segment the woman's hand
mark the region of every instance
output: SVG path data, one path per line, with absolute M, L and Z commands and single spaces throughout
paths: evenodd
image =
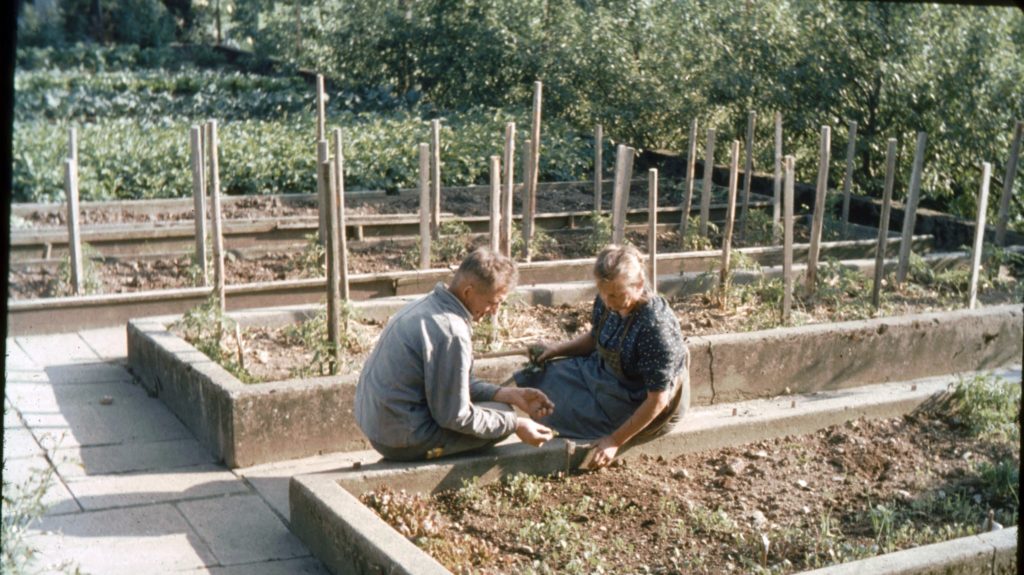
M 620 446 L 610 435 L 601 438 L 598 442 L 592 449 L 594 453 L 591 464 L 592 468 L 601 468 L 610 464 L 614 459 Z
M 549 360 L 555 356 L 555 347 L 548 342 L 544 341 L 538 341 L 529 345 L 529 355 L 531 363 L 538 366 L 542 366 Z

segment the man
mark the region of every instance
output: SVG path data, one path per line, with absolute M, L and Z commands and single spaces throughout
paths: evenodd
M 529 388 L 502 387 L 475 379 L 471 374 L 473 360 L 470 322 L 495 312 L 518 280 L 514 261 L 487 249 L 479 248 L 462 262 L 448 287 L 439 282 L 428 295 L 407 305 L 390 320 L 365 364 L 357 386 L 355 405 L 356 420 L 373 447 L 387 458 L 399 460 L 423 460 L 493 445 L 515 432 L 522 441 L 537 446 L 552 438 L 552 430 L 528 418 L 517 416 L 511 404 L 537 419 L 549 415 L 555 407 L 541 391 Z

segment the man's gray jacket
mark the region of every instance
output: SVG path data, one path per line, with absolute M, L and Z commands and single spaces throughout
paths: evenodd
M 517 421 L 515 414 L 476 406 L 474 402 L 491 401 L 499 386 L 472 378 L 473 356 L 470 322 L 473 316 L 444 284 L 438 283 L 430 294 L 407 305 L 390 319 L 362 370 L 356 391 L 355 414 L 358 424 L 366 436 L 375 443 L 394 448 L 412 447 L 423 444 L 438 432 L 438 427 L 483 438 L 501 438 L 515 432 Z

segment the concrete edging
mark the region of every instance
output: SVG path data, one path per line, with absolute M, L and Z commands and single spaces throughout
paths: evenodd
M 995 368 L 1019 360 L 1023 348 L 1024 315 L 1019 304 L 973 310 L 965 310 L 690 338 L 692 402 L 699 404 L 778 395 L 788 388 L 795 392 L 821 390 L 949 373 L 953 371 Z M 131 320 L 127 325 L 128 361 L 134 374 L 150 392 L 161 398 L 211 452 L 233 468 L 332 452 L 368 449 L 368 445 L 354 422 L 352 411 L 357 375 L 288 380 L 247 386 L 166 328 L 177 316 Z M 527 303 L 551 305 L 593 297 L 591 281 L 576 284 L 523 287 L 517 296 Z M 476 362 L 477 377 L 501 382 L 522 364 L 522 358 L 514 357 Z M 294 321 L 304 313 L 300 308 L 235 314 L 241 323 L 277 324 Z M 668 277 L 664 289 L 685 291 L 706 289 L 707 273 Z M 383 319 L 403 305 L 409 298 L 375 300 L 360 306 L 370 316 Z
M 409 464 L 385 462 L 338 471 L 293 477 L 289 488 L 291 529 L 333 573 L 380 573 L 436 574 L 448 572 L 357 500 L 359 495 L 385 482 L 391 489 L 430 493 L 460 487 L 464 479 L 474 478 L 484 484 L 521 472 L 545 475 L 577 468 L 588 447 L 560 438 L 538 449 L 517 443 L 500 446 L 475 455 L 453 457 L 433 462 Z M 772 400 L 758 400 L 692 409 L 677 429 L 664 436 L 624 451 L 624 458 L 642 453 L 669 456 L 744 444 L 763 439 L 806 433 L 861 417 L 875 418 L 894 417 L 910 412 L 945 391 L 953 378 L 946 376 L 904 382 L 863 386 L 842 391 L 794 395 Z M 1016 527 L 998 532 L 954 540 L 818 570 L 814 574 L 961 572 L 1007 572 L 1015 560 Z

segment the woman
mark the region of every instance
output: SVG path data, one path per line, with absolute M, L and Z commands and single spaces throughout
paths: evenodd
M 568 438 L 600 438 L 593 450 L 593 465 L 600 468 L 611 462 L 621 447 L 633 438 L 648 439 L 666 432 L 683 415 L 689 404 L 689 357 L 677 319 L 665 299 L 650 291 L 645 280 L 645 269 L 639 252 L 635 247 L 611 245 L 602 250 L 595 263 L 594 273 L 598 295 L 594 301 L 591 330 L 572 340 L 553 345 L 544 345 L 537 358 L 542 370 L 523 370 L 514 375 L 518 386 L 541 389 L 555 405 L 554 413 L 539 420 Z M 557 361 L 547 361 L 559 357 L 567 358 Z

